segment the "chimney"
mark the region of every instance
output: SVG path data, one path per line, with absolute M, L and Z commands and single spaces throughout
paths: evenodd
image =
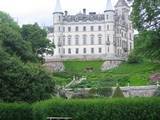
M 69 15 L 68 14 L 68 11 L 65 11 L 65 16 Z
M 86 9 L 83 9 L 83 14 L 86 14 Z

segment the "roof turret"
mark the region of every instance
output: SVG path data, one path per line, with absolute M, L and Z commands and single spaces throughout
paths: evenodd
M 54 13 L 63 13 L 60 2 L 60 0 L 57 0 L 56 3 L 56 4 L 55 8 Z

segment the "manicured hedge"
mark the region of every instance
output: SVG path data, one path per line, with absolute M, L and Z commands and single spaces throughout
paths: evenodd
M 10 104 L 0 103 L 0 120 L 46 120 L 47 116 L 61 117 L 65 116 L 69 117 L 73 117 L 73 120 L 160 120 L 160 98 L 143 98 L 115 99 L 111 99 L 107 98 L 109 99 L 102 99 L 74 100 L 70 100 L 58 99 L 39 102 L 32 105 L 26 104 Z
M 46 120 L 47 115 L 48 116 L 61 116 L 73 117 L 73 120 L 160 120 L 160 98 L 131 98 L 127 99 L 102 99 L 82 100 L 64 100 L 60 99 L 44 101 L 45 102 L 40 102 L 33 105 L 33 112 L 34 120 Z
M 0 103 L 0 120 L 33 120 L 32 117 L 33 117 L 32 114 L 32 109 L 31 105 L 27 104 L 21 104 L 11 103 L 13 104 Z

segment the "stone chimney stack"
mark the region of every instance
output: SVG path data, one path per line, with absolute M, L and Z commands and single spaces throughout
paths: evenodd
M 83 10 L 83 14 L 86 14 L 86 9 L 84 8 Z
M 65 16 L 69 15 L 68 14 L 68 11 L 65 11 Z

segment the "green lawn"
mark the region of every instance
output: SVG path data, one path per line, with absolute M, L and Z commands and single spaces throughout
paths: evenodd
M 125 63 L 116 68 L 105 72 L 101 72 L 100 68 L 103 63 L 103 61 L 65 61 L 64 63 L 66 70 L 65 68 L 65 72 L 61 73 L 54 73 L 54 79 L 55 79 L 57 84 L 64 85 L 68 83 L 72 80 L 72 78 L 74 75 L 79 76 L 86 76 L 87 78 L 87 80 L 76 86 L 72 86 L 75 87 L 98 87 L 115 86 L 118 81 L 121 86 L 124 86 L 130 83 L 130 85 L 146 85 L 150 84 L 149 78 L 150 74 L 154 73 L 155 72 L 160 71 L 160 64 L 158 64 L 147 61 L 144 62 L 139 64 L 131 64 Z M 92 71 L 87 71 L 86 69 L 88 68 L 92 68 Z

